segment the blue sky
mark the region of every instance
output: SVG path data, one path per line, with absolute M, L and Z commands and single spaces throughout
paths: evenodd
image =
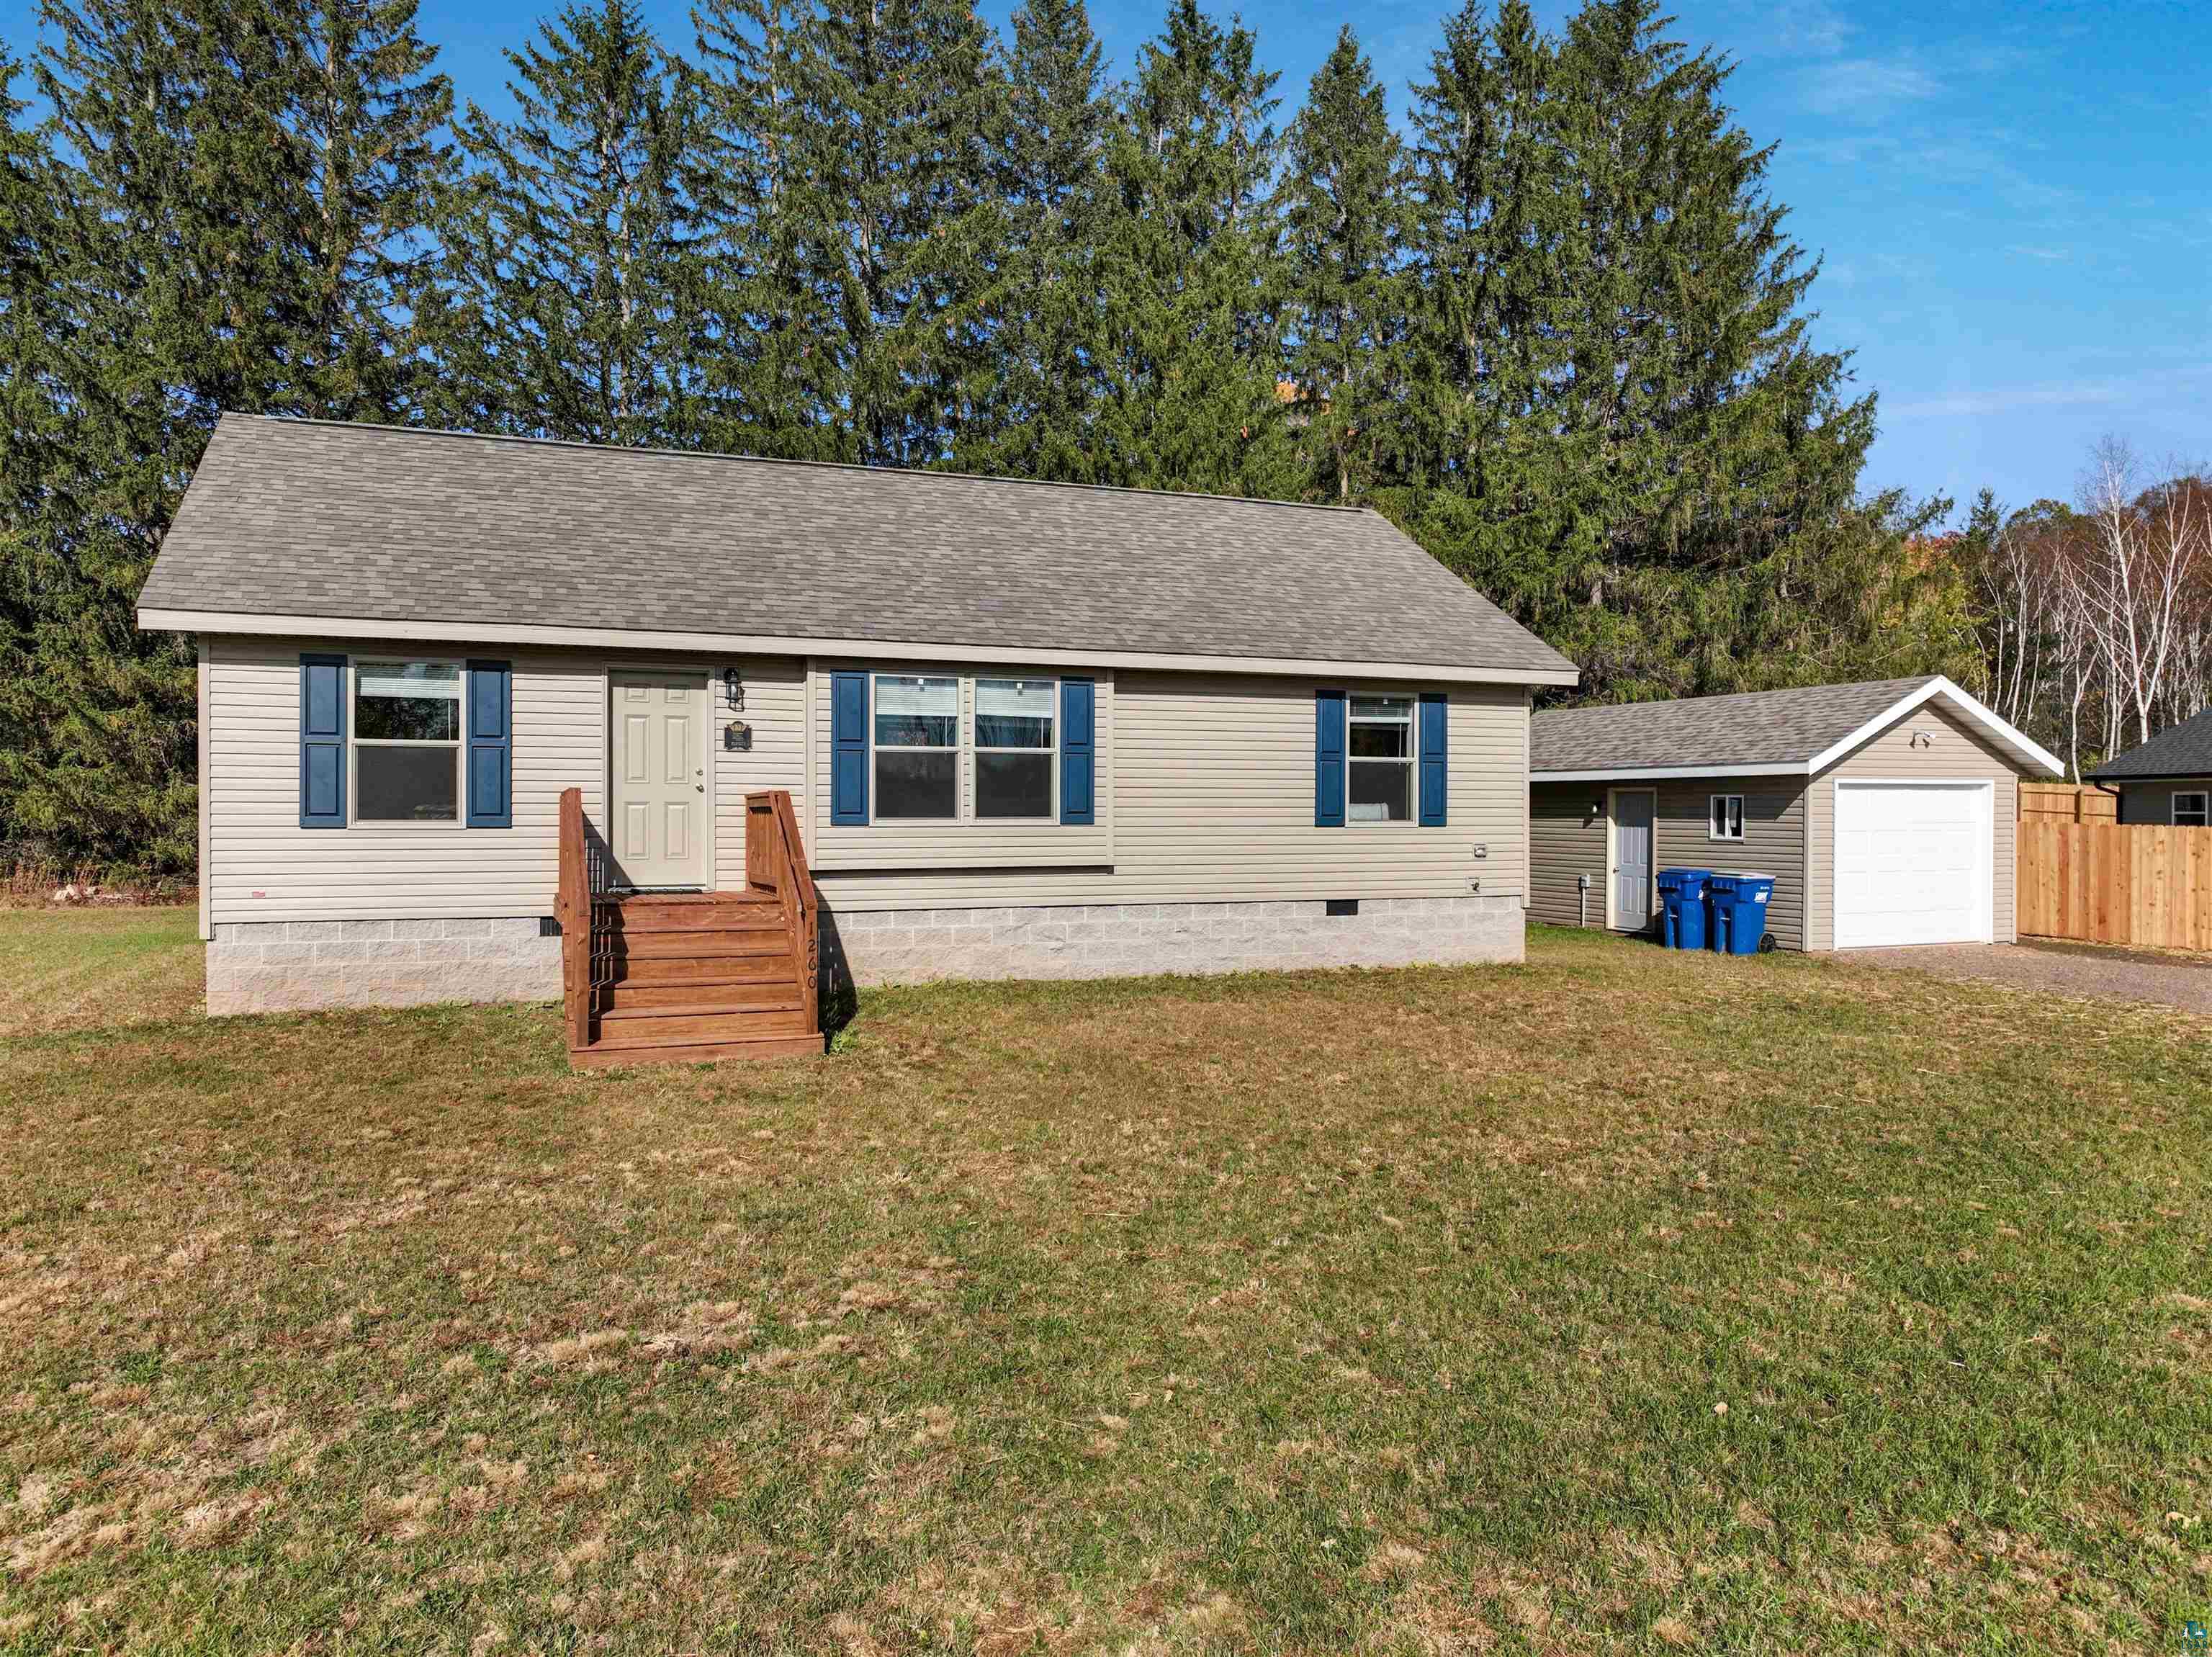
M 1798 241 L 1826 260 L 1812 296 L 1824 345 L 1853 350 L 1859 382 L 1880 392 L 1882 428 L 1863 484 L 1954 496 L 1960 512 L 1984 483 L 2011 504 L 2070 493 L 2089 445 L 2107 432 L 2126 436 L 2148 460 L 2212 461 L 2212 0 L 2021 3 L 1984 0 L 1678 0 L 1676 36 L 1722 50 L 1740 65 L 1729 91 L 1741 123 L 1758 141 L 1778 144 L 1771 180 Z M 1269 0 L 1243 0 L 1266 64 L 1281 72 L 1285 119 L 1347 16 L 1401 110 L 1407 82 L 1424 74 L 1447 9 L 1429 0 L 1369 0 L 1354 12 Z M 548 6 L 507 0 L 422 0 L 421 26 L 464 95 L 502 106 L 501 46 L 525 36 Z M 1160 0 L 1091 0 L 1113 73 L 1123 74 L 1160 17 Z M 645 0 L 671 45 L 690 45 L 686 0 Z M 0 39 L 28 44 L 31 0 L 0 0 Z M 1563 0 L 1537 0 L 1545 22 L 1556 27 L 1573 8 Z M 1014 0 L 984 0 L 985 13 L 1003 29 Z

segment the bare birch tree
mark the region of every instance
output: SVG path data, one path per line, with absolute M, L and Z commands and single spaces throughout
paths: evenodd
M 2086 568 L 2087 594 L 2101 637 L 2115 706 L 2107 711 L 2108 737 L 2116 745 L 2128 715 L 2134 716 L 2136 743 L 2148 740 L 2184 623 L 2183 607 L 2204 551 L 2191 491 L 2173 485 L 2144 491 L 2136 461 L 2125 442 L 2109 436 L 2099 443 L 2081 482 L 2081 508 L 2094 526 L 2092 553 Z

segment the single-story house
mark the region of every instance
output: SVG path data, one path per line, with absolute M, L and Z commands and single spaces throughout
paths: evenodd
M 2119 754 L 2088 775 L 2088 779 L 2117 795 L 2118 822 L 2131 825 L 2212 825 L 2212 709 L 2162 731 L 2141 746 Z
M 1644 930 L 1656 915 L 1656 871 L 1674 866 L 1773 876 L 1768 929 L 1780 947 L 1820 951 L 1859 946 L 2013 940 L 2017 779 L 2059 775 L 2061 762 L 1947 679 L 1938 676 L 1680 700 L 1541 710 L 1531 722 L 1531 916 L 1551 923 Z
M 210 1012 L 562 993 L 565 793 L 575 791 L 593 913 L 592 1019 L 646 1011 L 644 964 L 672 959 L 674 934 L 767 928 L 789 884 L 748 862 L 769 852 L 801 871 L 824 963 L 862 981 L 1521 959 L 1528 883 L 1528 715 L 1536 690 L 1574 684 L 1577 670 L 1372 511 L 231 415 L 222 419 L 141 595 L 139 624 L 198 638 L 202 911 Z M 702 1045 L 719 1029 L 715 997 L 691 996 L 683 1014 Z M 704 958 L 653 972 L 693 985 L 720 971 Z

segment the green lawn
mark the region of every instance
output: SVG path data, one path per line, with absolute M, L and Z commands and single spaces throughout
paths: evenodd
M 23 1649 L 984 1652 L 2171 1651 L 2212 1600 L 2212 1027 L 2159 1011 L 2082 1005 L 1800 958 L 1686 959 L 1601 938 L 1540 935 L 1528 966 L 1060 986 L 949 987 L 870 994 L 835 1056 L 752 1068 L 571 1075 L 547 1008 L 118 1023 L 177 1008 L 195 960 L 188 917 L 131 914 L 0 914 L 0 1112 L 9 1148 L 0 1197 L 0 1639 Z M 42 982 L 61 972 L 79 1018 L 60 1029 Z
M 0 1038 L 181 1019 L 198 1012 L 204 992 L 204 973 L 193 909 L 125 907 L 71 910 L 0 908 Z

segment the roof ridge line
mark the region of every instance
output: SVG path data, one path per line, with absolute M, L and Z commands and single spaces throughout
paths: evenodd
M 623 445 L 447 428 L 227 410 L 223 413 L 275 424 L 343 429 L 384 435 L 450 438 L 545 448 L 578 449 L 594 454 L 648 455 L 706 461 L 718 461 L 967 482 L 1017 484 L 1029 487 L 1205 501 L 1239 506 L 1267 506 L 1382 518 L 1372 506 L 1282 500 L 1273 497 L 1229 496 L 1194 490 L 1157 489 L 917 467 L 875 466 L 864 463 L 783 458 L 726 451 L 689 450 L 652 445 Z
M 1705 702 L 1824 691 L 1844 691 L 1889 685 L 1919 686 L 1947 677 L 1940 673 L 1901 676 L 1895 679 L 1772 687 L 1765 690 L 1707 693 L 1704 696 L 1653 698 L 1629 702 L 1577 704 L 1572 706 L 1535 709 L 1533 718 L 1577 714 L 1619 713 L 1632 709 L 1680 706 Z

